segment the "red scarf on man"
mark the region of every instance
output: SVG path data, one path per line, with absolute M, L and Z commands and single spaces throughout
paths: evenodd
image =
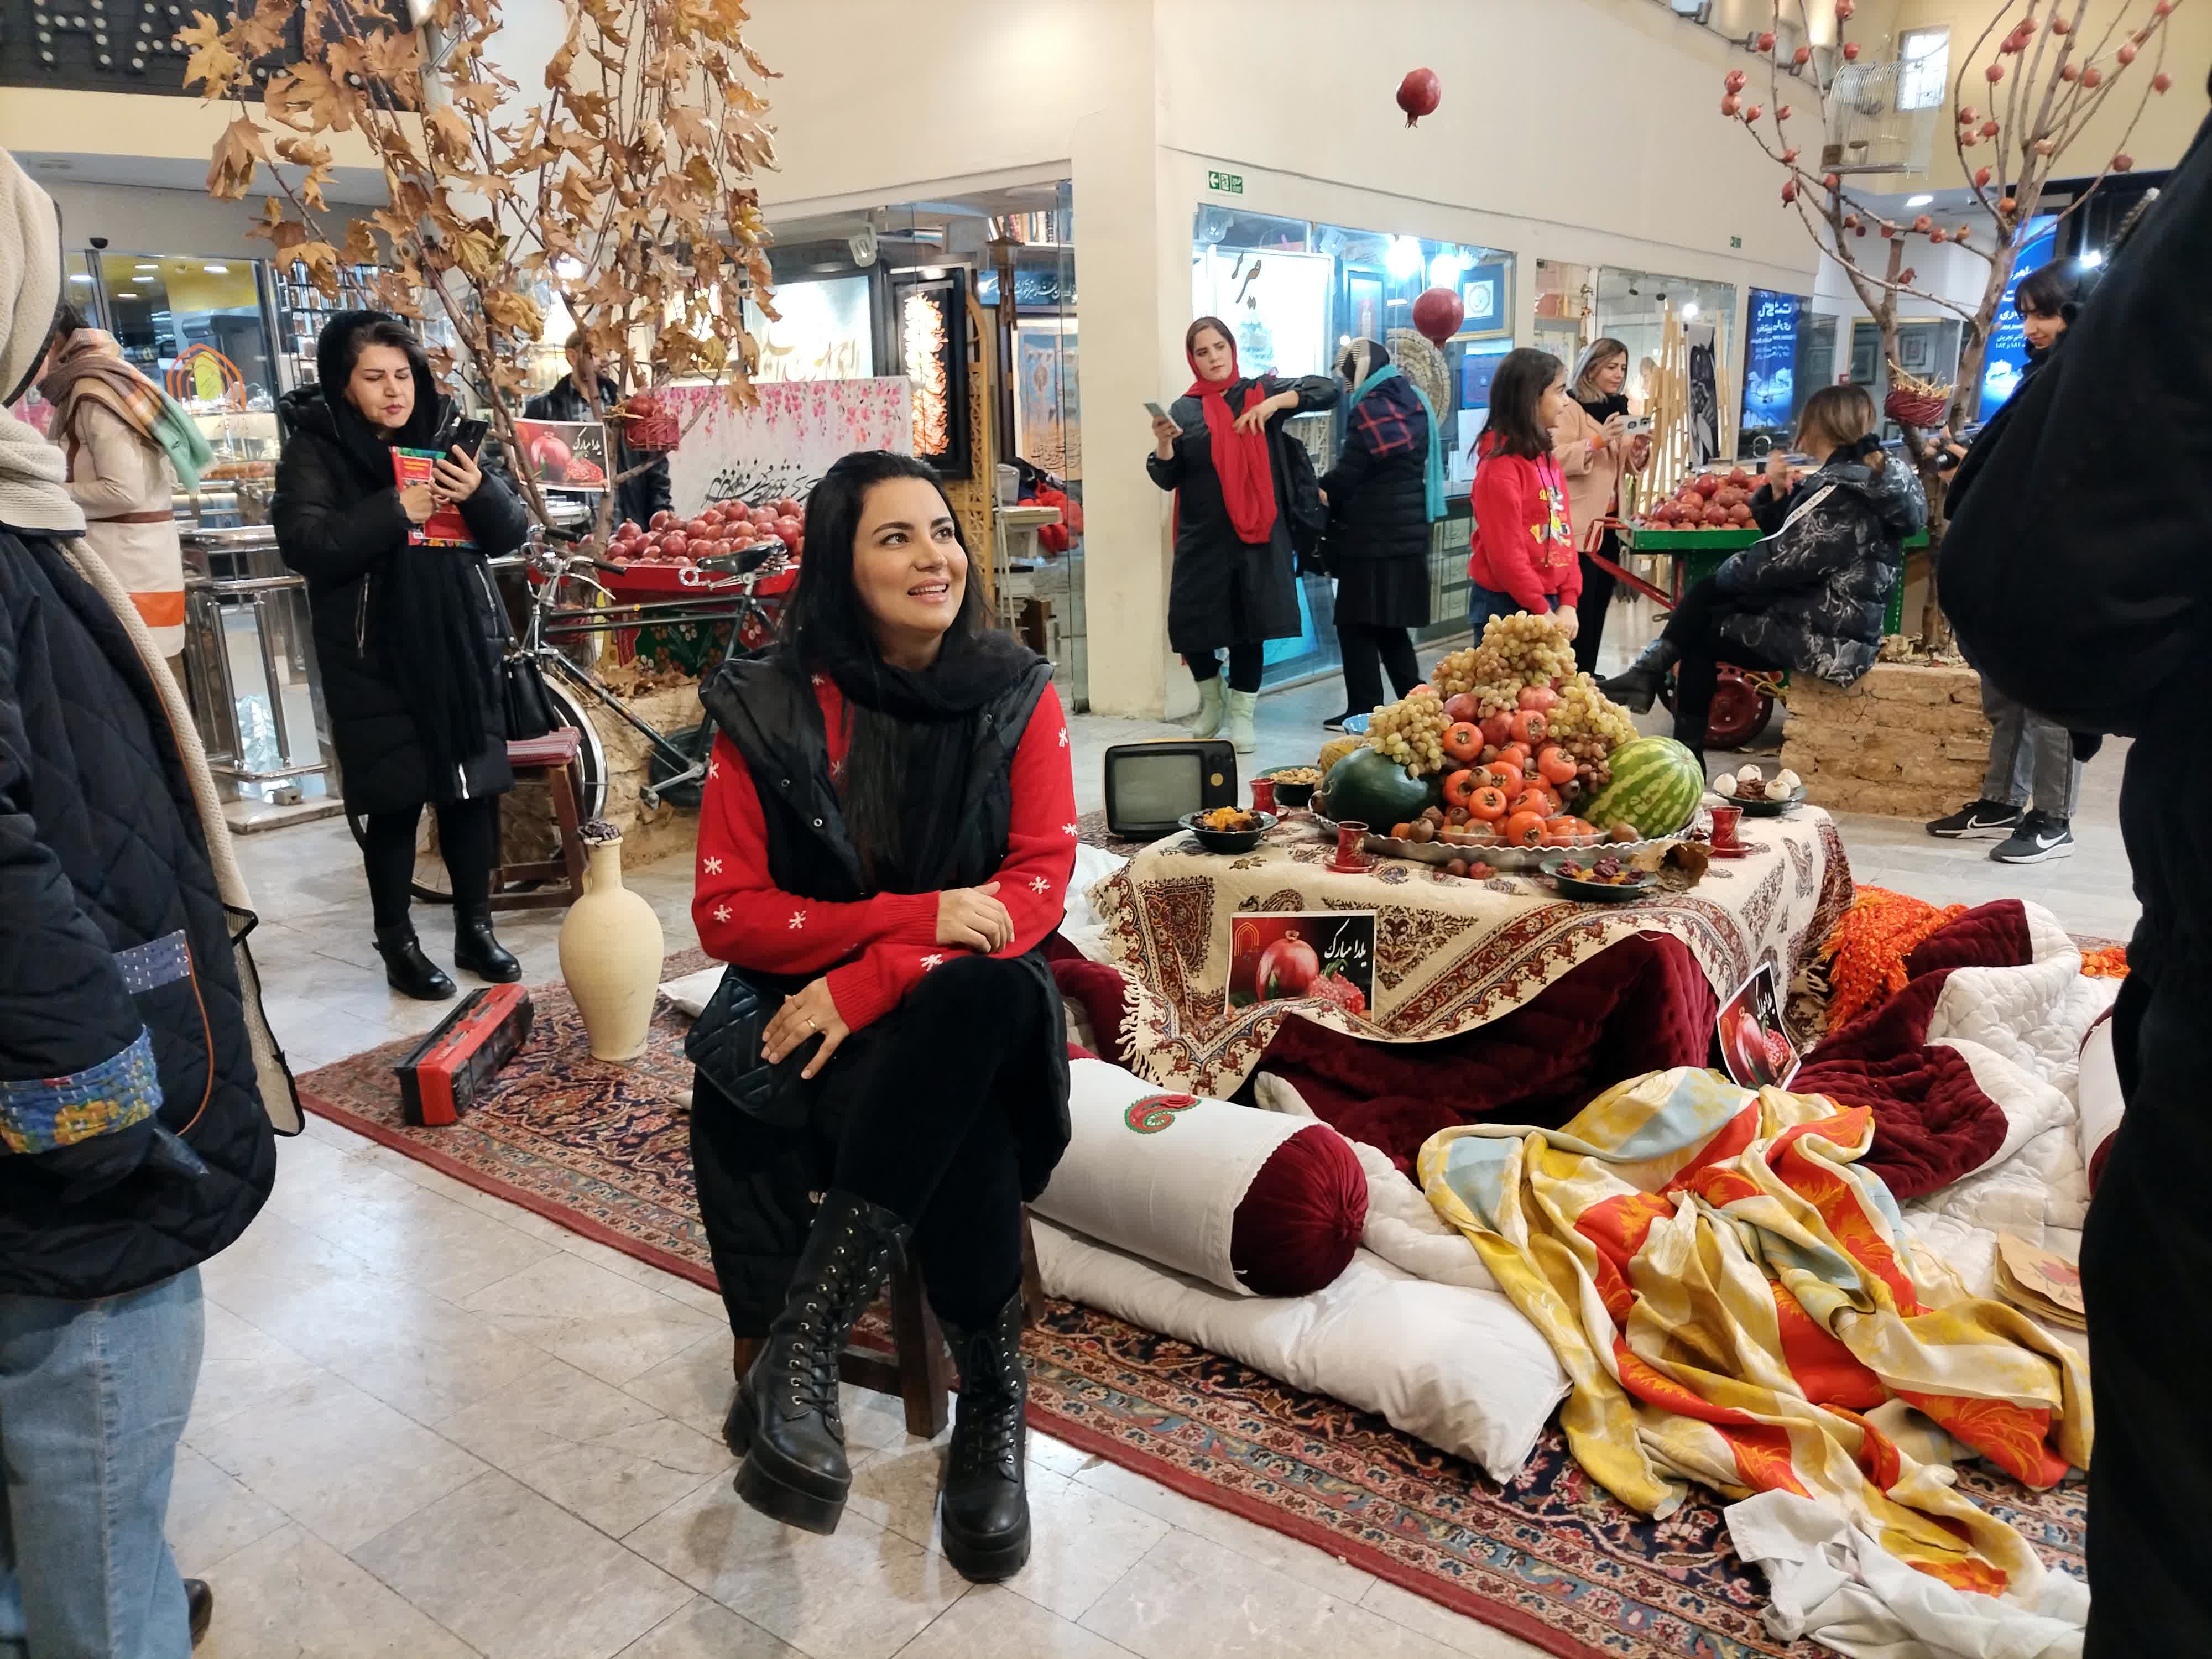
M 1267 429 L 1264 422 L 1245 434 L 1236 431 L 1237 414 L 1230 410 L 1224 392 L 1239 379 L 1235 343 L 1231 341 L 1231 376 L 1219 382 L 1205 380 L 1193 356 L 1186 354 L 1195 379 L 1186 394 L 1200 399 L 1211 441 L 1212 460 L 1231 525 L 1240 540 L 1251 544 L 1269 542 L 1278 512 Z M 1256 380 L 1247 392 L 1247 405 L 1267 394 Z

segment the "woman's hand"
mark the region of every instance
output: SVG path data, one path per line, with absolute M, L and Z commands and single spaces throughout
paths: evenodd
M 1235 421 L 1234 428 L 1237 434 L 1247 434 L 1260 427 L 1277 411 L 1294 410 L 1299 403 L 1296 391 L 1285 391 L 1246 406 Z
M 1627 417 L 1623 414 L 1616 413 L 1607 419 L 1602 425 L 1600 447 L 1614 448 L 1626 434 Z
M 457 445 L 449 453 L 449 457 L 438 459 L 434 464 L 434 490 L 441 500 L 451 502 L 464 501 L 473 495 L 481 483 L 483 476 L 477 462 Z
M 1180 435 L 1180 429 L 1172 419 L 1163 416 L 1154 416 L 1152 422 L 1152 429 L 1155 442 L 1155 455 L 1164 462 L 1173 459 L 1175 440 Z
M 818 1033 L 823 1041 L 801 1074 L 805 1079 L 815 1077 L 851 1032 L 837 1009 L 825 978 L 817 978 L 786 1000 L 765 1029 L 763 1057 L 770 1064 L 777 1064 L 809 1039 Z
M 995 897 L 1000 884 L 994 882 L 979 888 L 946 890 L 939 894 L 937 943 L 988 955 L 1010 945 L 1013 939 L 1013 924 L 1006 906 Z
M 1652 440 L 1650 433 L 1638 433 L 1632 439 L 1629 462 L 1630 469 L 1639 471 L 1648 463 L 1652 451 Z
M 1576 638 L 1578 632 L 1578 615 L 1574 606 L 1562 605 L 1557 608 L 1554 614 L 1567 640 L 1571 641 Z
M 1785 453 L 1780 450 L 1771 450 L 1767 458 L 1765 471 L 1765 480 L 1777 500 L 1786 496 L 1794 484 L 1795 475 L 1787 460 Z
M 399 489 L 398 494 L 403 510 L 412 523 L 418 525 L 427 523 L 436 510 L 437 498 L 431 485 L 416 482 Z

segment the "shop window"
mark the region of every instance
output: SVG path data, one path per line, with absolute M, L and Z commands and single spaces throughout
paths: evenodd
M 1944 25 L 1906 30 L 1900 39 L 1896 102 L 1900 112 L 1941 107 L 1948 94 L 1949 26 Z

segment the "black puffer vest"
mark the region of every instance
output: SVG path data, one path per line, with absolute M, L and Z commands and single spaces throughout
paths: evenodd
M 808 1088 L 809 1127 L 780 1132 L 758 1121 L 718 1127 L 713 1114 L 744 1115 L 700 1079 L 692 1121 L 695 1168 L 715 1265 L 734 1328 L 743 1334 L 761 1330 L 779 1309 L 814 1210 L 810 1195 L 830 1184 L 827 1153 L 846 1103 L 842 1091 L 868 1077 L 867 1051 L 896 1031 L 898 1010 L 850 1037 L 836 1060 Z M 771 878 L 779 890 L 825 902 L 854 902 L 870 896 L 831 777 L 823 714 L 809 684 L 772 652 L 725 664 L 702 689 L 702 705 L 743 757 L 763 807 Z M 1006 860 L 1012 812 L 1011 764 L 1051 673 L 1042 662 L 972 717 L 971 783 L 955 865 L 944 886 L 975 886 L 989 881 Z M 1040 1193 L 1069 1139 L 1069 1073 L 1061 1001 L 1042 949 L 1015 960 L 1047 1011 L 1045 1040 L 1012 1091 L 1024 1103 L 1015 1127 L 1024 1198 Z M 789 995 L 810 980 L 743 970 L 764 996 Z

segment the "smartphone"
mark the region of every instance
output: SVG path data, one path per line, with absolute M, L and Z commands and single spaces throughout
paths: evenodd
M 1144 405 L 1151 416 L 1157 420 L 1173 421 L 1166 409 L 1156 401 L 1147 400 Z
M 481 419 L 464 419 L 458 423 L 443 453 L 449 453 L 453 447 L 458 447 L 473 460 L 478 457 L 489 429 L 489 422 Z
M 1638 435 L 1650 433 L 1656 427 L 1656 416 L 1647 416 L 1628 418 L 1624 429 L 1627 435 Z

